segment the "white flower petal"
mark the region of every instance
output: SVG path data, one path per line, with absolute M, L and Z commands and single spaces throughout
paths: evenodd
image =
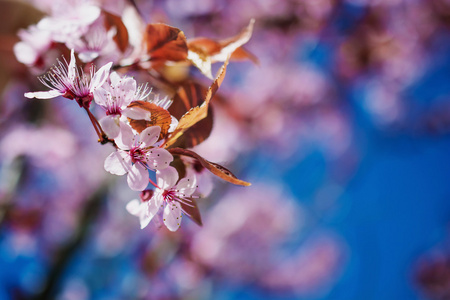
M 112 153 L 105 159 L 104 167 L 106 171 L 112 174 L 119 175 L 123 175 L 127 173 L 131 168 L 131 159 L 127 153 L 119 150 Z
M 71 58 L 68 66 L 68 70 L 67 77 L 69 81 L 69 82 L 73 83 L 74 82 L 77 75 L 76 65 L 76 61 L 74 53 L 74 49 L 71 49 Z
M 131 214 L 136 216 L 140 215 L 141 211 L 143 207 L 141 207 L 141 201 L 137 199 L 132 199 L 126 206 L 126 210 Z
M 157 170 L 161 170 L 166 168 L 169 167 L 170 162 L 174 161 L 173 160 L 173 156 L 165 149 L 161 148 L 153 148 L 148 152 L 147 159 L 148 166 L 153 169 Z
M 108 109 L 109 98 L 111 97 L 110 93 L 106 90 L 105 89 L 100 87 L 101 88 L 97 88 L 93 93 L 94 97 L 94 101 L 99 105 L 105 108 L 106 109 Z
M 177 185 L 177 190 L 186 197 L 189 197 L 195 192 L 197 185 L 196 179 L 194 174 L 188 174 L 188 176 L 184 178 L 181 179 Z
M 147 186 L 149 182 L 149 176 L 148 172 L 146 168 L 140 164 L 134 164 L 129 172 L 128 171 L 127 182 L 128 184 L 131 189 L 136 191 L 140 191 L 144 190 Z
M 108 77 L 110 69 L 112 65 L 112 62 L 109 62 L 98 70 L 95 74 L 91 80 L 89 90 L 92 92 L 96 89 L 102 86 L 105 82 Z
M 165 207 L 163 217 L 163 221 L 167 228 L 171 231 L 175 231 L 179 228 L 181 221 L 181 213 L 182 215 L 181 207 L 179 203 L 175 201 L 173 201 L 165 205 Z
M 177 170 L 173 167 L 170 166 L 165 169 L 161 170 L 158 170 L 156 173 L 157 184 L 161 189 L 166 190 L 167 190 L 173 187 L 176 183 L 179 177 Z
M 134 139 L 134 134 L 131 127 L 128 125 L 124 126 L 120 126 L 120 133 L 116 139 L 115 137 L 115 141 L 117 145 L 120 149 L 127 150 L 131 149 L 133 145 Z
M 50 90 L 48 91 L 30 92 L 24 94 L 25 97 L 28 98 L 33 99 L 31 98 L 44 99 L 48 99 L 63 95 L 64 94 L 56 90 Z
M 91 62 L 95 60 L 100 55 L 99 51 L 90 51 L 86 50 L 86 51 L 79 52 L 78 57 L 79 55 L 80 60 L 85 63 Z
M 126 108 L 122 110 L 122 114 L 126 116 L 128 118 L 136 120 L 150 120 L 151 114 L 150 112 L 140 108 L 134 107 L 132 108 Z
M 161 130 L 162 129 L 158 126 L 150 126 L 152 127 L 148 127 L 141 132 L 140 135 L 140 140 L 143 144 L 143 147 L 147 147 L 152 146 L 155 144 L 159 137 Z
M 126 77 L 121 80 L 120 85 L 117 86 L 115 90 L 116 96 L 117 105 L 122 108 L 124 108 L 130 104 L 134 99 L 134 95 L 136 90 L 136 82 L 133 78 L 129 77 Z
M 111 115 L 107 116 L 106 116 L 99 121 L 100 124 L 104 132 L 107 134 L 108 138 L 114 139 L 117 138 L 120 132 L 119 121 L 119 116 Z
M 109 76 L 111 84 L 111 86 L 112 86 L 116 87 L 120 81 L 121 79 L 120 75 L 116 72 L 111 72 L 110 76 Z
M 145 208 L 141 213 L 139 216 L 140 224 L 140 228 L 143 229 L 148 225 L 155 215 L 156 214 L 151 214 L 150 211 Z M 147 206 L 146 204 L 143 205 Z

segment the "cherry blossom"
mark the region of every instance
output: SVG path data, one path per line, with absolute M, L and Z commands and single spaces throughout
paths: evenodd
M 36 66 L 40 67 L 44 64 L 44 59 L 43 55 L 48 51 L 52 44 L 51 36 L 49 31 L 42 30 L 35 25 L 31 25 L 27 30 L 23 29 L 19 30 L 18 34 L 21 40 L 21 41 L 14 45 L 14 53 L 18 60 L 19 61 L 29 66 Z
M 145 129 L 139 134 L 134 134 L 130 126 L 121 126 L 119 135 L 115 140 L 118 150 L 110 154 L 106 159 L 104 165 L 106 171 L 116 175 L 123 175 L 128 173 L 127 177 L 127 181 L 130 188 L 137 191 L 142 191 L 147 187 L 149 179 L 148 169 L 153 170 L 160 170 L 168 167 L 173 158 L 171 154 L 166 149 L 160 148 L 155 148 L 154 145 L 157 141 L 159 137 L 161 129 L 159 126 L 152 126 Z
M 76 65 L 76 61 L 73 48 L 72 48 L 70 61 L 67 65 L 66 59 L 62 62 L 58 60 L 58 65 L 52 67 L 48 73 L 40 77 L 39 81 L 50 89 L 49 91 L 29 92 L 24 95 L 28 98 L 47 99 L 54 98 L 58 96 L 62 96 L 69 99 L 76 99 L 77 103 L 82 107 L 89 107 L 91 101 L 92 101 L 94 91 L 103 85 L 108 77 L 112 64 L 111 62 L 105 65 L 96 72 L 94 67 L 91 67 L 90 72 L 90 78 L 83 71 L 78 69 Z
M 136 90 L 136 81 L 130 77 L 121 77 L 114 71 L 110 76 L 111 85 L 104 88 L 102 87 L 98 88 L 94 93 L 94 101 L 105 110 L 106 114 L 99 122 L 101 124 L 102 128 L 109 137 L 114 139 L 120 134 L 120 126 L 126 125 L 120 120 L 123 112 L 130 103 L 135 100 L 139 100 L 146 95 L 141 94 L 141 89 Z
M 170 231 L 175 231 L 179 228 L 182 216 L 182 213 L 187 214 L 183 209 L 182 204 L 184 205 L 191 206 L 192 201 L 190 198 L 197 188 L 196 177 L 192 172 L 188 174 L 177 183 L 179 176 L 177 171 L 173 166 L 162 170 L 158 170 L 156 173 L 157 182 L 156 187 L 152 197 L 148 200 L 141 197 L 142 203 L 135 199 L 131 201 L 127 204 L 127 209 L 130 213 L 139 217 L 141 228 L 145 228 L 158 212 L 160 207 L 164 207 L 163 218 L 163 222 Z

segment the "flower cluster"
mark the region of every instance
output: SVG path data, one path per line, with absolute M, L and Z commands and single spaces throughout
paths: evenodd
M 116 15 L 84 1 L 73 6 L 85 12 L 78 18 L 74 11 L 64 18 L 49 16 L 20 34 L 22 41 L 15 46 L 15 53 L 19 60 L 32 67 L 45 67 L 47 50 L 59 47 L 62 52 L 71 53 L 69 62 L 64 58 L 60 60 L 44 75 L 38 79 L 49 90 L 24 93 L 27 98 L 47 99 L 61 97 L 76 101 L 79 106 L 86 111 L 101 144 L 111 144 L 116 149 L 105 160 L 104 167 L 107 172 L 117 175 L 127 175 L 127 182 L 130 189 L 141 192 L 141 200 L 132 200 L 126 210 L 140 218 L 141 228 L 146 227 L 162 206 L 164 223 L 170 231 L 176 231 L 180 225 L 182 214 L 189 216 L 197 223 L 202 224 L 195 200 L 198 196 L 194 194 L 198 186 L 194 165 L 198 165 L 223 179 L 232 183 L 245 186 L 250 184 L 238 179 L 224 167 L 206 160 L 190 149 L 208 137 L 210 131 L 194 125 L 205 119 L 212 123 L 212 116 L 208 114 L 209 104 L 224 78 L 230 56 L 251 38 L 253 21 L 237 35 L 224 44 L 217 42 L 218 49 L 208 52 L 204 45 L 215 41 L 203 39 L 188 41 L 181 30 L 164 24 L 145 24 L 133 6 L 127 6 L 122 15 Z M 201 96 L 185 93 L 189 86 L 166 75 L 165 69 L 177 63 L 181 68 L 191 65 L 197 67 L 205 76 L 212 78 L 210 65 L 215 62 L 224 63 L 205 95 Z M 158 92 L 167 95 L 160 99 L 159 94 L 154 94 L 148 83 L 139 85 L 129 73 L 137 77 L 146 77 L 148 82 L 159 83 Z M 34 47 L 34 37 L 45 36 L 38 47 Z M 33 60 L 25 55 L 26 51 L 33 51 Z M 151 171 L 156 174 L 156 183 L 151 180 Z M 192 82 L 188 76 L 183 82 Z M 146 188 L 152 183 L 154 190 Z M 94 63 L 102 65 L 98 70 Z M 189 135 L 183 134 L 189 130 Z M 26 56 L 27 60 L 20 59 Z

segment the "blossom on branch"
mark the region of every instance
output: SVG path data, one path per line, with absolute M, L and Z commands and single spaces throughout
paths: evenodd
M 149 180 L 148 170 L 159 170 L 167 168 L 173 159 L 172 155 L 165 149 L 154 147 L 159 137 L 161 130 L 159 126 L 152 126 L 145 129 L 139 134 L 134 134 L 130 126 L 126 125 L 121 127 L 119 136 L 115 140 L 118 149 L 106 158 L 104 166 L 106 171 L 116 175 L 123 175 L 128 173 L 127 177 L 127 181 L 130 188 L 136 191 L 142 191 L 147 187 Z
M 131 112 L 127 113 L 127 106 L 133 101 L 144 99 L 148 96 L 149 92 L 148 88 L 141 86 L 137 88 L 135 79 L 128 77 L 121 77 L 115 72 L 110 74 L 111 84 L 105 87 L 99 87 L 94 93 L 94 101 L 105 110 L 106 114 L 99 122 L 108 137 L 114 139 L 120 134 L 120 126 L 125 126 L 124 122 L 120 121 L 122 114 L 124 114 L 128 117 L 132 116 Z
M 194 207 L 192 196 L 197 187 L 197 182 L 194 174 L 190 173 L 184 178 L 178 181 L 179 176 L 177 171 L 173 166 L 156 172 L 157 185 L 152 197 L 148 199 L 141 197 L 142 203 L 135 199 L 131 201 L 127 204 L 127 210 L 134 215 L 139 216 L 141 228 L 145 228 L 158 212 L 160 207 L 164 207 L 163 218 L 163 222 L 170 231 L 176 231 L 179 227 L 183 213 L 190 216 L 182 206 Z
M 97 72 L 93 66 L 90 69 L 90 78 L 81 70 L 77 69 L 74 50 L 71 50 L 71 58 L 69 63 L 65 60 L 62 62 L 58 60 L 58 65 L 52 67 L 46 75 L 39 77 L 40 82 L 51 90 L 47 91 L 31 92 L 25 93 L 25 97 L 29 98 L 46 99 L 54 98 L 58 96 L 62 96 L 71 100 L 75 99 L 80 106 L 88 108 L 94 96 L 93 95 L 94 91 L 102 86 L 108 78 L 110 69 L 112 65 L 111 62 L 101 67 Z

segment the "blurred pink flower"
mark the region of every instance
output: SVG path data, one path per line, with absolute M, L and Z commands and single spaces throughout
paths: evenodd
M 302 211 L 294 203 L 287 193 L 280 188 L 273 187 L 273 182 L 268 186 L 261 184 L 244 189 L 235 189 L 223 197 L 216 206 L 211 209 L 204 222 L 204 226 L 194 233 L 191 248 L 191 252 L 194 259 L 233 281 L 250 281 L 259 280 L 264 273 L 273 268 L 277 261 L 280 244 L 289 238 L 293 233 L 298 231 L 303 221 Z

